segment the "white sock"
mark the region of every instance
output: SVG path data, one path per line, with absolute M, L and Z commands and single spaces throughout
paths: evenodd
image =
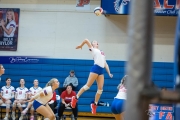
M 44 120 L 51 120 L 49 118 L 45 118 Z
M 95 104 L 96 106 L 98 102 L 95 102 Z
M 7 112 L 6 114 L 7 118 L 9 115 Z

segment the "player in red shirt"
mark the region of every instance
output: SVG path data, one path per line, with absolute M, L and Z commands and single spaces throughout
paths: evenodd
M 72 86 L 71 85 L 67 85 L 66 90 L 62 92 L 61 97 L 61 104 L 59 108 L 59 117 L 61 118 L 66 107 L 71 107 L 72 109 L 72 111 L 74 115 L 74 119 L 77 120 L 77 115 L 78 113 L 77 104 L 75 108 L 72 108 L 71 106 L 71 102 L 72 96 L 76 96 L 76 93 L 72 90 Z

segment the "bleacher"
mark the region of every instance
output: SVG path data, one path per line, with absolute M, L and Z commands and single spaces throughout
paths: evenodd
M 89 75 L 89 71 L 92 65 L 93 65 L 93 61 L 92 60 L 88 60 L 66 59 L 41 59 L 41 64 L 3 64 L 5 68 L 5 73 L 2 77 L 1 86 L 5 85 L 5 78 L 10 77 L 12 81 L 11 85 L 15 87 L 15 88 L 19 86 L 19 80 L 20 78 L 24 78 L 26 82 L 25 87 L 29 88 L 34 85 L 33 84 L 33 80 L 38 78 L 39 82 L 39 86 L 44 87 L 47 82 L 48 81 L 52 78 L 58 78 L 61 84 L 61 88 L 65 79 L 69 74 L 69 71 L 73 69 L 76 73 L 75 74 L 78 79 L 79 83 L 78 89 L 80 89 L 86 82 Z M 104 84 L 103 93 L 100 100 L 102 101 L 111 103 L 116 95 L 118 91 L 117 86 L 120 82 L 121 78 L 124 76 L 125 72 L 125 68 L 126 62 L 124 61 L 107 61 L 108 64 L 113 75 L 113 76 L 112 80 L 108 75 L 104 69 L 105 76 L 105 80 Z M 161 87 L 173 88 L 173 63 L 161 62 L 154 62 L 152 66 L 153 70 L 152 75 L 152 79 L 154 82 L 156 86 Z M 78 108 L 79 112 L 83 112 L 87 113 L 91 111 L 90 106 L 91 101 L 94 100 L 95 92 L 96 94 L 97 88 L 96 83 L 94 83 L 89 90 L 84 93 L 81 97 L 78 102 Z M 111 113 L 111 109 L 110 107 L 102 106 L 98 106 L 97 111 L 97 113 L 106 113 L 106 115 L 112 114 Z

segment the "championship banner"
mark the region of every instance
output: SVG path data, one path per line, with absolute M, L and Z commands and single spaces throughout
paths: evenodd
M 149 115 L 149 120 L 174 120 L 174 109 L 173 105 L 169 104 L 150 104 L 149 106 L 149 110 L 146 111 L 146 114 Z
M 0 8 L 0 51 L 15 51 L 17 50 L 18 36 L 19 21 L 20 9 L 16 8 Z
M 178 11 L 180 7 L 180 0 L 154 0 L 154 14 L 158 16 L 176 16 L 178 15 Z M 121 14 L 126 15 L 130 13 L 129 7 L 130 9 L 130 4 L 132 0 L 101 0 L 101 6 L 103 9 L 105 14 Z

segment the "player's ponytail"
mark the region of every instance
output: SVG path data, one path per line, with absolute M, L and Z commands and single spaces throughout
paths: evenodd
M 55 79 L 56 81 L 56 78 L 52 78 L 46 85 L 46 87 L 51 86 L 53 85 L 54 81 Z
M 127 87 L 127 81 L 128 75 L 125 75 L 121 80 L 121 85 L 123 85 L 126 89 Z

